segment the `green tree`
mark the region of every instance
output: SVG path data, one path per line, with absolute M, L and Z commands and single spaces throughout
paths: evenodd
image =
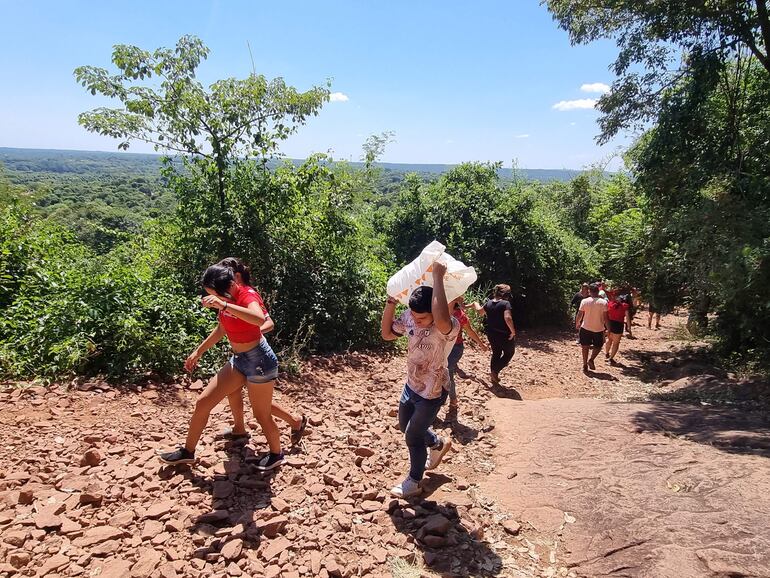
M 329 87 L 314 87 L 305 92 L 299 92 L 279 78 L 268 81 L 265 77 L 254 73 L 243 79 L 229 78 L 217 81 L 206 88 L 196 78 L 197 69 L 210 50 L 195 36 L 183 36 L 174 49 L 160 48 L 152 52 L 130 45 L 115 45 L 111 61 L 119 72 L 111 75 L 106 69 L 93 66 L 78 67 L 74 72 L 75 77 L 88 91 L 121 101 L 122 108 L 99 108 L 79 115 L 79 123 L 89 131 L 120 139 L 119 148 L 126 149 L 136 140 L 153 144 L 157 150 L 183 154 L 208 180 L 218 199 L 222 238 L 227 239 L 227 210 L 228 168 L 237 160 L 251 157 L 266 158 L 276 152 L 279 143 L 290 135 L 312 115 L 316 115 L 329 97 Z M 150 83 L 155 79 L 161 80 L 156 88 Z
M 617 77 L 610 92 L 599 98 L 598 108 L 601 112 L 599 142 L 605 142 L 622 130 L 632 127 L 643 127 L 657 116 L 665 90 L 714 57 L 726 62 L 741 48 L 751 53 L 770 75 L 770 20 L 767 0 L 651 1 L 627 0 L 543 0 L 561 27 L 568 32 L 573 43 L 584 44 L 603 38 L 615 39 L 620 52 L 611 69 Z

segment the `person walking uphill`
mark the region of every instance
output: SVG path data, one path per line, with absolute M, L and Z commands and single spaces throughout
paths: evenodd
M 391 341 L 405 335 L 408 339 L 407 370 L 407 381 L 403 389 L 398 408 L 399 427 L 404 434 L 410 460 L 409 474 L 401 483 L 391 489 L 393 495 L 403 498 L 415 496 L 421 493 L 420 483 L 425 471 L 436 468 L 451 447 L 451 441 L 437 435 L 429 428 L 447 398 L 449 385 L 448 356 L 460 330 L 459 322 L 449 312 L 444 286 L 445 265 L 438 262 L 433 264 L 433 287 L 421 286 L 415 289 L 409 297 L 409 308 L 398 319 L 394 319 L 397 300 L 389 296 L 381 319 L 381 333 L 384 340 Z
M 271 406 L 273 389 L 278 372 L 277 358 L 259 329 L 267 320 L 254 292 L 237 283 L 232 269 L 221 265 L 211 265 L 202 276 L 202 284 L 208 295 L 202 298 L 202 306 L 218 310 L 218 325 L 185 361 L 185 370 L 192 371 L 197 364 L 199 357 L 226 335 L 230 341 L 234 354 L 227 363 L 209 383 L 197 400 L 184 446 L 174 451 L 161 454 L 160 459 L 167 464 L 180 464 L 195 463 L 194 452 L 210 414 L 214 407 L 246 383 L 254 415 L 259 423 L 268 442 L 269 452 L 258 461 L 256 467 L 260 470 L 270 470 L 284 463 L 284 456 L 281 450 L 280 433 L 271 415 Z
M 499 374 L 509 363 L 515 354 L 515 341 L 516 333 L 511 312 L 512 308 L 510 303 L 511 289 L 508 284 L 497 284 L 494 289 L 493 297 L 482 306 L 477 303 L 471 305 L 479 314 L 487 316 L 487 335 L 492 353 L 490 363 L 490 379 L 494 385 L 499 385 Z
M 582 351 L 583 367 L 584 372 L 596 369 L 594 362 L 600 351 L 604 342 L 604 332 L 608 327 L 607 301 L 599 297 L 599 285 L 591 284 L 589 290 L 590 296 L 582 301 L 578 313 L 575 326 L 579 331 L 579 337 Z M 589 349 L 593 350 L 589 360 Z

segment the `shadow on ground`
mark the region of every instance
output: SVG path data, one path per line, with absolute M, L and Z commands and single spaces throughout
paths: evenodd
M 489 544 L 477 535 L 483 533 L 483 529 L 469 529 L 464 526 L 454 505 L 442 505 L 430 500 L 421 499 L 412 501 L 405 505 L 398 503 L 389 510 L 390 517 L 396 529 L 411 538 L 422 553 L 425 563 L 435 572 L 443 576 L 478 576 L 485 577 L 498 576 L 502 570 L 502 561 Z M 441 485 L 443 476 L 430 475 L 422 484 L 428 491 L 421 498 L 428 496 L 435 490 L 436 484 Z
M 637 412 L 632 420 L 640 432 L 657 432 L 665 435 L 679 437 L 698 443 L 706 444 L 726 452 L 748 454 L 770 457 L 770 417 L 767 411 L 749 411 L 733 407 L 706 407 L 699 405 L 658 402 L 650 402 L 651 409 Z

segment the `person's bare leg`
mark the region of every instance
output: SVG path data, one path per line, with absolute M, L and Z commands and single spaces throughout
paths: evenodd
M 281 406 L 273 402 L 271 405 L 271 415 L 289 424 L 293 430 L 298 430 L 301 426 L 301 418 L 296 418 L 290 413 L 285 409 Z
M 623 335 L 615 334 L 617 335 L 613 335 L 612 352 L 611 350 L 610 359 L 614 360 L 616 354 L 617 354 L 622 336 Z
M 589 357 L 589 362 L 594 362 L 596 358 L 599 354 L 601 351 L 602 347 L 600 346 L 592 348 L 592 353 L 590 359 Z
M 280 433 L 276 424 L 271 415 L 272 398 L 275 381 L 271 381 L 266 383 L 247 383 L 247 388 L 253 414 L 259 423 L 267 440 L 270 452 L 276 454 L 281 453 Z
M 654 313 L 651 311 L 649 311 L 648 316 L 648 329 L 651 329 L 652 321 Z
M 583 364 L 583 368 L 587 370 L 588 355 L 589 351 L 589 347 L 582 344 L 581 348 L 582 352 Z
M 223 367 L 215 377 L 211 379 L 208 385 L 197 399 L 194 411 L 190 421 L 185 447 L 189 452 L 194 452 L 201 435 L 208 421 L 210 413 L 223 399 L 243 386 L 245 379 L 244 375 L 227 364 Z
M 228 395 L 228 403 L 230 407 L 233 418 L 233 424 L 232 433 L 237 434 L 241 434 L 246 433 L 242 388 L 239 388 L 238 390 Z

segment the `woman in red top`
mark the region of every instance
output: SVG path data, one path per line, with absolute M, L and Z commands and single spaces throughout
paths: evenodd
M 234 257 L 228 257 L 216 264 L 230 268 L 233 272 L 236 283 L 246 287 L 249 291 L 253 291 L 266 318 L 265 322 L 260 328 L 263 335 L 273 330 L 275 326 L 274 322 L 269 313 L 260 294 L 252 287 L 249 268 L 244 264 L 242 260 Z M 243 402 L 243 390 L 239 388 L 228 396 L 228 401 L 233 417 L 233 427 L 221 432 L 220 437 L 231 440 L 249 438 L 245 425 Z M 271 406 L 271 414 L 289 424 L 291 428 L 292 439 L 295 443 L 303 434 L 307 424 L 307 417 L 303 415 L 297 418 L 277 403 L 273 402 Z
M 219 265 L 213 265 L 206 270 L 201 282 L 208 295 L 202 298 L 202 306 L 218 310 L 218 325 L 185 361 L 185 370 L 193 371 L 201 355 L 227 335 L 234 353 L 228 362 L 209 383 L 198 399 L 191 419 L 185 444 L 175 451 L 161 454 L 161 460 L 170 464 L 193 463 L 195 449 L 212 410 L 226 397 L 241 388 L 246 383 L 254 415 L 260 425 L 267 440 L 270 451 L 256 463 L 259 470 L 270 470 L 284 463 L 284 456 L 281 450 L 280 434 L 271 414 L 273 388 L 278 372 L 278 360 L 259 328 L 267 321 L 255 291 L 237 283 L 232 269 Z
M 606 357 L 613 366 L 616 363 L 614 358 L 617 353 L 626 323 L 630 333 L 631 322 L 630 305 L 619 299 L 618 291 L 609 291 L 608 294 L 609 299 L 608 304 L 608 310 L 609 332 L 605 347 L 605 351 Z

